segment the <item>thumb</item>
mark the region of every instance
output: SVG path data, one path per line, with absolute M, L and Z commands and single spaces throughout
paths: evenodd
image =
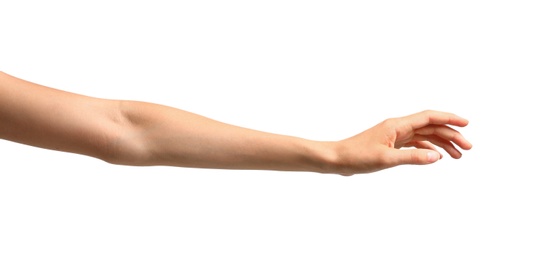
M 407 164 L 412 164 L 421 165 L 430 164 L 435 162 L 439 160 L 440 154 L 434 150 L 426 149 L 407 149 L 405 150 L 395 150 L 395 153 L 393 155 L 395 158 L 396 165 Z

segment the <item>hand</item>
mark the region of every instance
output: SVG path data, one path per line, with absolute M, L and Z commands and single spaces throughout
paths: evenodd
M 404 164 L 412 164 L 423 165 L 433 163 L 442 158 L 442 154 L 438 152 L 436 146 L 440 147 L 455 159 L 461 158 L 461 153 L 453 144 L 465 150 L 471 149 L 472 145 L 457 131 L 448 125 L 463 127 L 468 124 L 468 120 L 450 113 L 429 110 L 403 117 L 388 119 L 369 129 L 353 137 L 335 143 L 337 155 L 337 171 L 342 175 L 348 176 L 357 173 L 369 173 Z M 417 149 L 400 149 L 405 147 L 413 147 Z

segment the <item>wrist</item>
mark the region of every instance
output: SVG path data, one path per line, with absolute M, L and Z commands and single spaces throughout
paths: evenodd
M 360 151 L 353 151 L 342 141 L 337 141 L 333 142 L 318 142 L 318 168 L 317 172 L 324 173 L 330 173 L 339 174 L 345 176 L 349 176 L 354 174 L 363 172 L 366 173 L 373 171 L 374 165 L 374 160 L 372 163 L 366 160 L 359 161 Z
M 339 164 L 339 158 L 337 150 L 337 142 L 327 142 L 315 141 L 311 141 L 311 146 L 309 160 L 312 168 L 311 171 L 322 173 L 339 173 Z

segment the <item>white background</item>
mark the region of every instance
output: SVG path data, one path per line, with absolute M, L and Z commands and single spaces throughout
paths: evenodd
M 339 140 L 362 131 L 387 118 L 406 115 L 425 109 L 450 111 L 470 119 L 470 125 L 461 131 L 475 146 L 460 160 L 446 158 L 429 166 L 402 166 L 372 174 L 349 177 L 296 172 L 200 170 L 183 168 L 114 166 L 90 157 L 49 151 L 0 140 L 0 259 L 553 259 L 553 173 L 551 165 L 551 90 L 553 83 L 553 9 L 547 1 L 107 1 L 2 1 L 0 5 L 0 71 L 43 85 L 97 97 L 140 100 L 169 105 L 230 123 L 260 130 L 319 140 Z

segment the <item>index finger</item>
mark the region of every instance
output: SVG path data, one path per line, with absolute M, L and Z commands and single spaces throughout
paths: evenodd
M 462 127 L 468 125 L 468 120 L 454 114 L 446 112 L 430 110 L 426 110 L 421 112 L 404 117 L 403 118 L 408 125 L 410 125 L 413 130 L 432 124 L 437 125 L 450 125 Z

